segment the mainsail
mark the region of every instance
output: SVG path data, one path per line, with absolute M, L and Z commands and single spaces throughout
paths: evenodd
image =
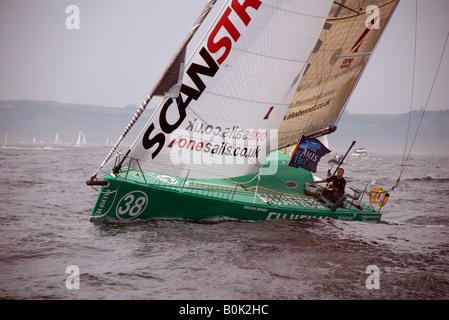
M 300 1 L 262 0 L 229 1 L 225 3 L 218 16 L 185 66 L 178 96 L 167 94 L 131 148 L 129 156 L 137 161 L 142 170 L 175 176 L 188 176 L 192 178 L 210 178 L 239 176 L 259 171 L 269 150 L 277 148 L 277 130 L 280 126 L 323 27 L 333 1 L 329 0 L 304 0 Z
M 279 147 L 285 147 L 295 143 L 302 135 L 319 136 L 333 131 L 355 87 L 358 82 L 381 35 L 396 7 L 399 0 L 343 0 L 334 2 L 309 61 L 305 72 L 287 111 L 279 131 Z

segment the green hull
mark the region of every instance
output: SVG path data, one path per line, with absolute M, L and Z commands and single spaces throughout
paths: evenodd
M 305 195 L 304 182 L 313 183 L 313 177 L 309 171 L 286 166 L 290 158 L 281 153 L 276 153 L 277 159 L 268 159 L 278 163 L 277 173 L 270 175 L 261 175 L 260 179 L 254 175 L 230 179 L 204 180 L 172 177 L 125 168 L 116 175 L 108 175 L 104 178 L 109 182 L 109 186 L 103 186 L 97 200 L 90 221 L 103 218 L 123 220 L 143 220 L 163 218 L 179 218 L 193 220 L 213 219 L 219 217 L 225 217 L 234 219 L 255 221 L 277 219 L 295 219 L 326 218 L 361 221 L 378 222 L 381 217 L 380 213 L 361 203 L 357 202 L 357 206 L 346 201 L 337 207 L 332 203 L 324 199 Z

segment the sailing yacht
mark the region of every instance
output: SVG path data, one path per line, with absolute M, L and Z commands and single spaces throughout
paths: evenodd
M 288 147 L 298 151 L 298 144 L 303 138 L 312 139 L 333 133 L 351 95 L 397 5 L 399 0 L 348 0 L 343 3 L 330 0 L 310 0 L 296 1 L 266 0 L 226 1 L 189 60 L 185 61 L 186 47 L 216 1 L 210 0 L 162 75 L 99 168 L 85 184 L 102 187 L 91 216 L 92 221 L 104 218 L 123 220 L 166 218 L 181 218 L 195 220 L 223 217 L 241 220 L 324 218 L 378 222 L 381 217 L 380 210 L 388 198 L 388 193 L 375 186 L 349 189 L 338 201 L 333 202 L 322 196 L 322 190 L 314 184 L 312 172 L 300 165 L 317 159 L 312 148 L 291 155 L 278 151 Z M 154 97 L 160 97 L 160 104 L 127 152 L 114 155 L 117 148 Z M 100 173 L 113 158 L 115 162 L 111 171 L 100 177 Z M 293 160 L 298 167 L 290 165 Z
M 78 147 L 85 146 L 87 143 L 85 136 L 82 131 L 79 131 L 79 133 L 76 144 L 75 143 L 75 147 Z
M 59 134 L 60 133 L 56 132 L 55 141 L 54 139 L 54 144 L 52 145 L 46 145 L 44 148 L 44 150 L 53 150 L 57 144 L 58 145 L 60 142 Z

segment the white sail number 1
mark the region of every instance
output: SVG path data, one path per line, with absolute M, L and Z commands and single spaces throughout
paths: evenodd
M 141 214 L 145 209 L 148 203 L 148 197 L 144 192 L 140 191 L 132 191 L 123 196 L 118 203 L 116 209 L 117 217 L 120 219 L 131 219 L 135 218 Z

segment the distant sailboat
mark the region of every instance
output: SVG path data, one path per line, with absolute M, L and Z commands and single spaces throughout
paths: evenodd
M 79 131 L 79 133 L 77 141 L 75 145 L 77 147 L 85 146 L 87 143 L 85 136 L 82 131 Z
M 60 133 L 56 132 L 55 141 L 54 139 L 54 144 L 52 145 L 47 145 L 43 148 L 46 150 L 50 150 L 55 149 L 53 148 L 61 142 L 59 136 L 59 134 Z
M 106 139 L 105 146 L 111 147 L 115 146 L 114 145 L 113 141 L 111 141 L 108 136 Z

